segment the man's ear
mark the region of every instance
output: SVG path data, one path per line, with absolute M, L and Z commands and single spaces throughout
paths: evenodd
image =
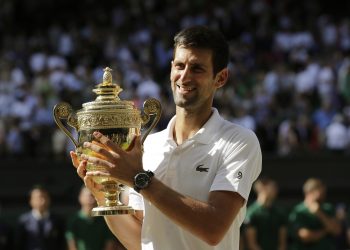
M 219 88 L 225 85 L 228 79 L 229 73 L 229 71 L 227 67 L 225 68 L 216 74 L 215 85 L 216 88 Z

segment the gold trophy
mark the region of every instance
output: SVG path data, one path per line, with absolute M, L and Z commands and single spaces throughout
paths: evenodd
M 84 142 L 91 142 L 94 140 L 93 131 L 99 131 L 125 150 L 128 148 L 135 136 L 140 134 L 142 128 L 149 124 L 150 125 L 141 138 L 142 144 L 147 136 L 159 121 L 161 113 L 161 105 L 159 101 L 153 98 L 147 99 L 143 105 L 143 113 L 137 109 L 132 101 L 119 100 L 119 93 L 123 90 L 119 85 L 112 82 L 111 68 L 104 68 L 103 82 L 97 85 L 93 90 L 97 95 L 95 101 L 84 103 L 82 108 L 75 113 L 68 103 L 63 102 L 56 105 L 53 110 L 54 119 L 59 128 L 69 137 L 74 144 L 78 155 L 82 153 L 92 155 L 96 154 L 82 147 Z M 94 216 L 98 216 L 135 213 L 133 208 L 122 203 L 119 196 L 124 187 L 116 179 L 109 177 L 93 177 L 95 182 L 102 185 L 105 198 L 105 206 L 100 206 L 93 208 L 91 214 Z M 64 125 L 61 120 L 66 120 L 66 124 L 74 128 L 78 133 L 78 140 L 74 139 L 73 135 Z M 103 166 L 97 166 L 93 164 L 87 164 L 87 171 L 105 170 Z

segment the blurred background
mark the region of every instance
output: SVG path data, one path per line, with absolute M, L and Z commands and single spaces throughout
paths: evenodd
M 302 199 L 302 185 L 308 177 L 320 177 L 328 187 L 327 199 L 335 204 L 349 204 L 350 180 L 350 20 L 349 16 L 350 0 L 335 5 L 334 1 L 306 0 L 257 0 L 211 1 L 200 0 L 186 1 L 164 0 L 107 0 L 103 1 L 91 0 L 38 0 L 32 1 L 10 0 L 0 0 L 0 169 L 1 173 L 0 190 L 0 217 L 11 224 L 15 223 L 18 214 L 28 208 L 28 192 L 34 184 L 44 184 L 51 192 L 53 209 L 63 214 L 67 214 L 78 207 L 77 199 L 78 191 L 82 183 L 71 164 L 68 153 L 73 147 L 69 140 L 57 127 L 53 120 L 52 107 L 62 101 L 69 102 L 77 111 L 82 104 L 95 98 L 92 88 L 102 81 L 103 69 L 108 66 L 113 69 L 113 78 L 124 90 L 120 95 L 121 99 L 133 100 L 140 109 L 145 98 L 154 97 L 161 101 L 164 111 L 156 130 L 163 129 L 174 112 L 174 108 L 169 83 L 170 62 L 172 58 L 173 37 L 180 29 L 196 24 L 207 25 L 221 30 L 228 40 L 230 48 L 230 77 L 225 87 L 218 91 L 214 104 L 227 119 L 253 130 L 258 136 L 263 152 L 263 175 L 273 177 L 279 184 L 279 204 L 289 207 Z

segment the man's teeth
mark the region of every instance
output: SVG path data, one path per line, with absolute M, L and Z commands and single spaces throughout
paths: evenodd
M 191 87 L 186 87 L 178 85 L 178 87 L 184 90 L 189 91 L 193 90 L 193 88 Z

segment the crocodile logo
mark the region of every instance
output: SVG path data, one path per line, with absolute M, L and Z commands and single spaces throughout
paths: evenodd
M 202 167 L 205 165 L 203 164 L 201 164 L 196 167 L 196 171 L 201 172 L 208 172 L 208 170 L 209 168 Z

